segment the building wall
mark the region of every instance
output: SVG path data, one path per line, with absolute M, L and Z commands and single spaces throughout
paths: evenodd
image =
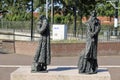
M 76 56 L 80 55 L 82 51 L 83 51 L 85 47 L 85 43 L 52 43 L 51 46 L 51 52 L 52 56 Z M 118 42 L 101 42 L 103 43 L 99 43 L 98 46 L 98 55 L 101 56 L 105 56 L 116 55 L 120 55 L 120 43 Z M 16 41 L 15 44 L 15 50 L 16 54 L 30 55 L 31 56 L 35 55 L 36 49 L 38 45 L 38 42 L 34 42 L 33 40 L 33 42 L 29 41 Z M 6 48 L 6 50 L 9 50 L 14 52 L 14 48 L 12 44 L 7 42 L 7 45 L 6 44 L 4 41 L 4 45 L 9 46 L 8 47 L 4 47 L 4 49 Z
M 101 22 L 101 24 L 111 25 L 114 24 L 114 18 L 112 17 L 102 16 L 98 16 L 98 18 Z M 87 17 L 83 17 L 82 21 L 85 22 L 89 19 L 85 18 Z

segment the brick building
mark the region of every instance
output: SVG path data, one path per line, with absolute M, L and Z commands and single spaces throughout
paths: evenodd
M 101 22 L 101 24 L 110 25 L 114 24 L 114 17 L 101 16 L 98 16 L 98 20 L 99 18 Z M 85 17 L 83 17 L 82 21 L 85 22 L 87 21 L 87 18 Z

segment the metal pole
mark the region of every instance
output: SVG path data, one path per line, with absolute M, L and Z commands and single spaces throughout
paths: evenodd
M 48 20 L 48 0 L 46 0 L 46 17 Z
M 114 26 L 115 34 L 113 35 L 117 36 L 117 32 L 118 24 L 118 1 L 116 1 L 115 4 L 116 9 L 115 10 L 114 22 Z
M 73 7 L 74 15 L 74 37 L 76 37 L 76 7 L 77 6 Z
M 55 24 L 54 23 L 54 3 L 53 5 L 54 1 L 55 0 L 51 0 L 51 25 Z
M 31 42 L 33 39 L 33 0 L 32 0 L 31 7 L 32 5 L 31 17 Z

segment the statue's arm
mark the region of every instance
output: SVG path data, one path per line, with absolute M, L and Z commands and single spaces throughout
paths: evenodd
M 41 28 L 42 24 L 40 21 L 36 24 L 37 31 L 39 34 L 39 29 Z
M 86 24 L 87 26 L 87 34 L 90 35 L 88 36 L 92 38 L 94 34 L 93 33 L 90 26 L 92 26 L 88 23 Z
M 94 33 L 92 34 L 96 35 L 100 32 L 101 28 L 100 20 L 99 22 L 98 20 L 97 26 L 95 27 L 97 27 Z
M 45 20 L 47 19 L 43 20 L 43 22 L 40 28 L 38 28 L 38 31 L 40 34 L 44 32 L 47 26 L 47 20 Z

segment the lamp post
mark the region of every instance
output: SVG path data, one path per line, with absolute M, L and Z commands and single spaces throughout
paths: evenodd
M 118 24 L 118 2 L 120 1 L 116 1 L 115 4 L 115 8 L 116 6 L 115 10 L 114 23 L 114 33 L 115 31 L 114 36 L 117 36 L 117 32 Z
M 32 6 L 31 15 L 31 42 L 33 39 L 33 0 L 31 0 L 31 8 Z
M 74 15 L 74 37 L 76 37 L 76 7 L 77 6 L 73 7 Z
M 54 1 L 55 0 L 51 0 L 51 25 L 55 24 L 54 23 L 54 3 L 53 5 Z
M 46 17 L 48 20 L 48 0 L 46 0 Z

